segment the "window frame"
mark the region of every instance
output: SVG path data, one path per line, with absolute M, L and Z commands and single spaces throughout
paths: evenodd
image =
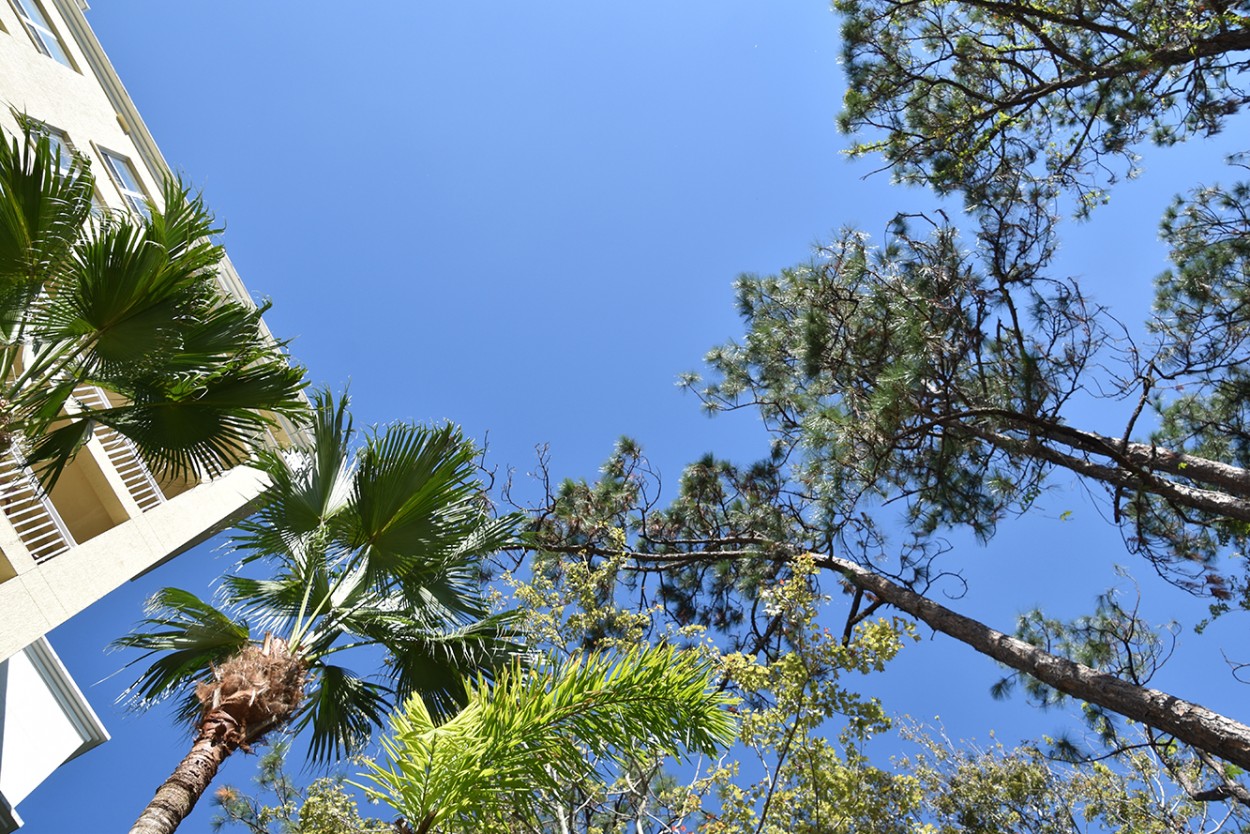
M 127 210 L 145 220 L 150 219 L 153 201 L 138 174 L 138 170 L 131 158 L 124 154 L 96 145 L 95 149 L 104 163 L 104 167 L 127 208 Z M 135 188 L 131 188 L 124 183 L 127 178 L 133 181 Z M 119 172 L 117 163 L 125 166 L 125 173 Z
M 77 72 L 78 68 L 70 55 L 65 42 L 49 20 L 46 9 L 39 0 L 10 0 L 19 19 L 38 51 L 62 65 Z
M 67 132 L 46 122 L 31 118 L 31 123 L 35 130 L 57 145 L 59 166 L 57 172 L 64 176 L 72 172 L 75 161 L 80 161 L 84 172 L 91 172 L 93 164 L 91 158 L 72 141 Z M 104 206 L 99 196 L 98 187 L 93 183 L 91 198 L 91 213 L 99 218 L 104 212 Z
M 57 151 L 58 161 L 58 172 L 63 176 L 73 171 L 73 163 L 76 155 L 80 155 L 77 149 L 66 132 L 45 122 L 35 121 L 33 125 L 40 135 L 49 139 L 50 144 L 54 145 Z

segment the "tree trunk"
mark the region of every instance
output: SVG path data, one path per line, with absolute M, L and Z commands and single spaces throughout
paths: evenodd
M 234 734 L 230 731 L 237 723 L 228 714 L 223 715 L 214 710 L 201 722 L 198 734 L 190 750 L 171 775 L 158 789 L 153 799 L 140 815 L 129 834 L 172 834 L 191 811 L 216 774 L 222 763 L 239 745 L 229 740 Z
M 1246 770 L 1250 770 L 1250 727 L 1198 705 L 1157 690 L 1132 684 L 1119 678 L 1072 661 L 990 628 L 982 623 L 954 612 L 888 579 L 838 557 L 814 554 L 817 564 L 841 573 L 852 585 L 863 589 L 941 632 L 1072 697 L 1100 706 L 1171 735 L 1177 740 L 1219 757 Z
M 286 724 L 299 707 L 307 680 L 306 664 L 302 657 L 291 652 L 286 641 L 267 633 L 261 646 L 249 645 L 221 664 L 212 666 L 212 679 L 196 683 L 196 696 L 206 710 L 191 750 L 165 782 L 131 829 L 131 834 L 171 834 L 191 811 L 214 777 L 225 758 L 240 747 L 257 742 L 269 732 Z

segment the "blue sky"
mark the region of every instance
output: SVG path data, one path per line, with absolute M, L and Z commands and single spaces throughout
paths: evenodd
M 926 194 L 894 187 L 868 163 L 847 163 L 834 122 L 841 93 L 836 18 L 820 0 L 682 2 L 406 3 L 359 4 L 96 0 L 87 15 L 171 165 L 199 187 L 228 227 L 223 240 L 250 290 L 275 302 L 267 321 L 319 384 L 350 385 L 358 423 L 450 419 L 489 443 L 492 462 L 526 471 L 536 444 L 549 442 L 556 476 L 592 476 L 621 433 L 636 436 L 669 479 L 704 451 L 746 457 L 764 453 L 759 425 L 746 413 L 709 420 L 673 384 L 713 345 L 741 334 L 730 284 L 740 272 L 771 272 L 806 259 L 812 246 L 846 224 L 880 234 L 893 212 L 931 206 Z M 139 618 L 142 598 L 164 584 L 208 591 L 230 562 L 207 545 L 115 593 L 50 636 L 115 738 L 60 771 L 19 807 L 31 834 L 122 830 L 181 757 L 187 738 L 162 715 L 124 716 L 111 704 L 128 679 L 110 676 L 123 660 L 101 649 Z M 1015 613 L 1039 603 L 1068 616 L 1086 609 L 1128 556 L 1082 492 L 1060 489 L 1037 516 L 1009 525 L 987 549 L 961 545 L 958 560 L 972 587 L 962 606 L 1009 630 Z M 1168 197 L 1197 179 L 1221 176 L 1210 146 L 1148 154 L 1142 181 L 1126 184 L 1089 224 L 1065 227 L 1064 268 L 1087 279 L 1097 296 L 1134 322 L 1148 309 L 1150 280 L 1163 266 L 1155 225 Z M 890 707 L 926 721 L 941 713 L 953 737 L 1034 734 L 1064 725 L 1061 716 L 1039 716 L 1021 702 L 991 703 L 986 690 L 999 673 L 991 663 L 927 635 L 886 674 L 864 683 Z M 1235 713 L 1239 702 L 1217 650 L 1242 622 L 1232 617 L 1200 642 L 1184 634 L 1198 659 L 1180 663 L 1169 679 L 1183 695 Z M 1131 563 L 1170 616 L 1194 606 L 1149 582 L 1145 569 Z M 247 782 L 255 762 L 236 755 L 218 781 Z M 212 810 L 205 801 L 181 830 L 204 832 Z

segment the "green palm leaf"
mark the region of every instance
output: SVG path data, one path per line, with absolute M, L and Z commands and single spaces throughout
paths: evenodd
M 479 561 L 488 556 L 513 546 L 518 543 L 518 531 L 528 520 L 523 513 L 513 513 L 492 519 L 479 509 L 480 516 L 476 525 L 462 538 L 455 545 L 450 557 L 451 563 Z
M 80 240 L 68 269 L 56 278 L 56 291 L 36 321 L 35 337 L 50 344 L 74 339 L 84 367 L 91 368 L 109 364 L 144 363 L 149 357 L 178 350 L 178 321 L 187 311 L 188 293 L 195 289 L 195 276 L 171 268 L 170 253 L 148 240 L 144 227 L 121 217 L 100 225 L 99 233 Z
M 67 420 L 64 425 L 51 431 L 46 431 L 31 450 L 24 455 L 24 464 L 37 473 L 45 489 L 57 481 L 64 469 L 77 453 L 90 439 L 93 433 L 93 422 L 85 417 L 76 416 Z
M 413 610 L 422 611 L 430 624 L 467 622 L 486 616 L 490 607 L 480 593 L 481 581 L 480 560 L 463 559 L 440 566 L 427 566 L 417 562 L 396 582 L 395 593 Z
M 330 592 L 329 578 L 315 561 L 306 564 L 306 569 L 298 574 L 283 571 L 271 579 L 258 579 L 234 575 L 225 576 L 222 580 L 222 596 L 228 599 L 244 613 L 252 618 L 257 628 L 262 631 L 281 633 L 289 632 L 289 624 L 297 618 L 310 600 L 315 601 L 325 598 Z
M 9 334 L 23 322 L 27 311 L 47 278 L 58 273 L 63 266 L 89 215 L 94 181 L 84 167 L 75 163 L 70 176 L 61 176 L 58 156 L 34 122 L 19 116 L 23 132 L 8 142 L 0 141 L 0 329 Z
M 299 408 L 303 370 L 280 362 L 220 368 L 213 374 L 170 378 L 165 376 L 137 381 L 128 393 L 131 404 L 90 412 L 90 418 L 113 428 L 133 441 L 146 462 L 159 472 L 180 473 L 205 468 L 227 469 L 247 459 L 258 435 L 273 422 L 262 409 L 286 412 Z
M 484 617 L 490 608 L 480 594 L 482 560 L 487 556 L 512 546 L 517 541 L 517 528 L 524 519 L 519 513 L 491 519 L 480 513 L 475 528 L 445 553 L 443 561 L 425 562 L 419 559 L 410 561 L 399 579 L 400 591 L 413 606 L 439 611 L 441 616 L 468 621 Z
M 140 664 L 149 658 L 155 658 L 123 695 L 139 708 L 146 708 L 174 693 L 187 690 L 192 682 L 204 677 L 210 668 L 237 653 L 250 643 L 250 629 L 246 622 L 234 620 L 224 612 L 187 591 L 165 587 L 147 601 L 148 617 L 141 622 L 141 628 L 113 642 L 114 647 L 141 649 L 144 653 L 128 663 L 127 667 Z
M 146 222 L 149 238 L 167 251 L 190 271 L 198 271 L 217 264 L 222 258 L 221 250 L 209 241 L 223 230 L 215 224 L 199 193 L 194 194 L 179 177 L 165 179 L 162 191 L 162 210 L 150 212 Z
M 254 307 L 231 301 L 214 300 L 211 305 L 202 305 L 193 316 L 185 316 L 179 320 L 178 350 L 166 356 L 154 357 L 155 363 L 171 373 L 210 373 L 217 367 L 224 364 L 248 365 L 255 361 L 268 361 L 272 359 L 273 348 L 285 345 L 257 345 L 256 334 L 262 329 L 261 319 L 271 306 L 267 303 Z
M 528 670 L 515 666 L 503 673 L 491 689 L 481 679 L 470 690 L 468 706 L 451 720 L 438 725 L 421 699 L 412 697 L 390 722 L 391 737 L 383 741 L 384 761 L 367 763 L 370 795 L 391 805 L 419 832 L 442 830 L 504 830 L 512 820 L 541 826 L 545 798 L 595 779 L 594 756 L 645 758 L 681 754 L 683 750 L 711 755 L 733 742 L 734 722 L 725 709 L 733 700 L 714 689 L 712 669 L 694 653 L 661 647 L 634 650 L 615 661 L 603 654 Z
M 360 607 L 342 620 L 342 629 L 387 647 L 388 655 L 384 672 L 400 699 L 416 694 L 423 698 L 431 713 L 441 718 L 450 717 L 467 703 L 467 692 L 463 680 L 464 670 L 473 669 L 486 680 L 493 679 L 495 672 L 525 654 L 515 612 L 480 618 L 463 626 L 444 623 L 432 627 L 427 613 L 419 611 L 393 611 L 380 607 L 368 608 Z
M 472 465 L 474 452 L 456 427 L 449 425 L 436 429 L 407 425 L 396 425 L 368 438 L 361 454 L 355 485 L 352 542 L 366 554 L 371 579 L 401 577 L 413 570 L 426 569 L 450 560 L 460 542 L 476 530 L 482 519 Z
M 302 370 L 291 367 L 281 348 L 263 330 L 260 310 L 226 297 L 214 271 L 224 254 L 209 238 L 218 231 L 200 198 L 175 179 L 165 183 L 162 205 L 142 223 L 122 214 L 88 220 L 94 185 L 83 160 L 76 158 L 65 173 L 61 156 L 36 123 L 20 118 L 24 135 L 0 144 L 0 337 L 0 399 L 6 401 L 5 431 L 23 436 L 31 463 L 49 488 L 99 423 L 111 426 L 134 442 L 147 462 L 161 474 L 187 475 L 232 466 L 247 459 L 257 436 L 269 426 L 269 414 L 290 416 L 303 412 Z M 68 408 L 73 390 L 86 383 L 108 391 L 114 407 L 96 410 Z
M 257 457 L 256 465 L 268 475 L 272 485 L 262 498 L 261 505 L 253 516 L 240 524 L 231 545 L 242 554 L 244 564 L 260 559 L 276 558 L 281 561 L 302 560 L 308 551 L 318 551 L 326 548 L 351 500 L 353 472 L 351 457 L 352 422 L 347 411 L 348 399 L 344 397 L 336 404 L 324 389 L 314 395 L 309 444 L 283 453 L 263 452 Z
M 309 729 L 309 760 L 315 764 L 328 764 L 344 755 L 360 750 L 370 737 L 374 729 L 381 726 L 392 704 L 390 691 L 381 685 L 368 681 L 340 666 L 318 663 L 313 671 L 317 681 L 301 716 L 293 725 L 293 732 Z
M 260 631 L 249 636 L 247 626 L 182 592 L 165 591 L 141 632 L 122 639 L 118 645 L 144 649 L 143 661 L 164 650 L 130 690 L 139 705 L 205 677 L 217 663 L 216 673 L 182 701 L 181 715 L 201 727 L 200 741 L 225 746 L 224 757 L 244 740 L 226 738 L 214 727 L 242 727 L 249 744 L 287 722 L 310 733 L 310 759 L 319 765 L 360 749 L 398 699 L 413 693 L 424 698 L 430 712 L 447 718 L 468 701 L 467 674 L 486 681 L 523 652 L 513 615 L 491 615 L 481 592 L 481 558 L 512 540 L 517 519 L 490 519 L 482 506 L 472 464 L 474 451 L 455 428 L 390 427 L 353 449 L 352 425 L 344 404 L 320 392 L 310 430 L 317 445 L 287 454 L 261 453 L 256 460 L 272 483 L 255 517 L 246 522 L 232 542 L 251 574 L 224 577 L 219 593 L 225 605 Z M 88 419 L 116 427 L 134 439 L 149 431 L 166 439 L 165 451 L 145 453 L 171 455 L 169 437 L 187 437 L 184 454 L 223 453 L 220 438 L 252 424 L 228 408 L 237 403 L 215 386 L 225 373 L 213 378 L 178 380 L 154 391 L 137 388 L 127 405 L 89 412 Z M 376 680 L 365 679 L 336 662 L 340 653 L 370 648 L 382 663 Z M 220 424 L 199 429 L 206 405 L 220 407 Z

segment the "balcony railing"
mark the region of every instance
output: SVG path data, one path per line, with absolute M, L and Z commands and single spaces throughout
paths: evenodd
M 10 450 L 0 455 L 0 506 L 33 559 L 38 563 L 52 558 L 72 548 L 76 542 L 32 472 L 22 464 L 14 450 Z
M 110 462 L 125 484 L 128 492 L 144 513 L 166 501 L 160 487 L 148 468 L 143 462 L 131 441 L 109 427 L 97 423 L 94 434 L 100 441 Z M 75 398 L 89 407 L 101 409 L 111 407 L 104 391 L 95 386 L 85 385 L 74 389 Z
M 42 563 L 69 550 L 78 543 L 32 471 L 23 465 L 20 451 L 15 447 L 0 454 L 0 509 L 8 519 L 21 541 L 36 563 Z M 97 424 L 95 433 L 111 466 L 120 478 L 127 492 L 143 513 L 165 503 L 165 494 L 129 440 L 109 427 Z M 95 386 L 78 386 L 73 395 L 83 405 L 94 409 L 110 407 L 106 394 Z

